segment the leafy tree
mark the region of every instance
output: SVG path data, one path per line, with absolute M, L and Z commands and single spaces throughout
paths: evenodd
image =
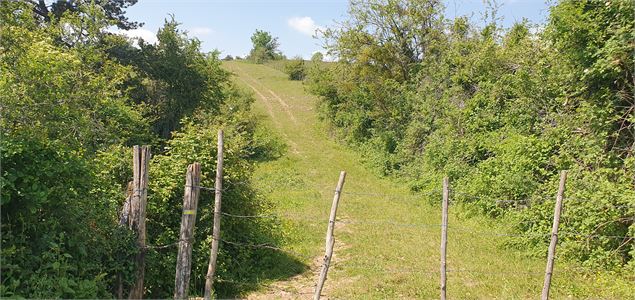
M 170 138 L 171 132 L 178 129 L 182 118 L 193 113 L 196 109 L 203 106 L 215 109 L 219 108 L 225 97 L 223 87 L 227 82 L 226 72 L 221 69 L 217 51 L 205 56 L 201 51 L 200 42 L 196 39 L 189 39 L 184 31 L 178 29 L 179 23 L 173 19 L 165 20 L 164 26 L 159 29 L 157 36 L 158 42 L 154 44 L 141 43 L 138 49 L 128 46 L 111 50 L 113 55 L 135 68 L 141 75 L 142 79 L 131 82 L 133 91 L 133 98 L 136 103 L 143 104 L 148 108 L 147 117 L 151 119 L 154 132 L 164 139 Z
M 132 21 L 130 21 L 125 15 L 125 9 L 137 3 L 138 0 L 120 0 L 98 1 L 78 0 L 80 1 L 68 0 L 55 0 L 48 3 L 44 0 L 26 0 L 33 4 L 32 10 L 38 19 L 48 23 L 55 19 L 59 20 L 65 12 L 75 13 L 80 12 L 83 5 L 91 3 L 98 5 L 103 11 L 105 13 L 106 19 L 112 21 L 118 28 L 127 30 L 137 28 L 144 24 Z
M 269 32 L 260 30 L 256 30 L 254 34 L 251 37 L 252 44 L 253 46 L 251 52 L 250 50 L 249 58 L 255 62 L 260 63 L 264 62 L 268 60 L 278 59 L 281 55 L 278 49 L 279 45 L 277 36 L 275 39 Z
M 402 136 L 408 123 L 413 102 L 407 99 L 413 95 L 406 90 L 409 86 L 404 83 L 415 78 L 424 58 L 433 59 L 438 53 L 438 47 L 443 44 L 442 25 L 443 5 L 438 1 L 389 1 L 370 0 L 350 2 L 350 18 L 336 28 L 329 28 L 323 33 L 328 50 L 340 63 L 333 66 L 335 78 L 319 81 L 331 87 L 318 89 L 329 93 L 322 103 L 326 113 L 331 114 L 335 127 L 345 128 L 352 142 L 359 142 L 373 136 L 374 126 L 381 126 L 381 137 L 375 142 L 389 152 L 396 152 L 396 140 Z M 319 77 L 329 76 L 319 72 L 311 72 Z M 355 82 L 354 86 L 338 82 Z M 363 114 L 356 113 L 357 110 L 367 111 Z M 350 123 L 351 116 L 357 119 Z
M 135 108 L 127 103 L 127 97 L 118 89 L 132 70 L 111 60 L 103 53 L 92 47 L 78 47 L 70 49 L 56 45 L 52 36 L 46 29 L 36 30 L 37 26 L 25 18 L 13 19 L 11 10 L 3 10 L 3 18 L 6 22 L 1 33 L 0 44 L 5 50 L 1 56 L 2 80 L 0 84 L 2 89 L 8 92 L 1 94 L 3 108 L 2 131 L 9 135 L 20 134 L 36 136 L 46 139 L 57 140 L 74 149 L 84 148 L 91 152 L 109 145 L 143 140 L 139 134 L 146 130 L 145 121 Z
M 313 62 L 322 62 L 324 58 L 323 54 L 322 53 L 318 51 L 319 52 L 316 52 L 312 55 L 311 60 Z
M 440 34 L 443 6 L 441 1 L 435 0 L 418 1 L 402 0 L 360 0 L 350 2 L 349 19 L 343 22 L 340 27 L 327 29 L 323 34 L 330 51 L 341 60 L 346 62 L 361 61 L 358 65 L 369 64 L 365 69 L 371 70 L 379 75 L 392 78 L 400 82 L 411 78 L 413 66 L 429 55 L 435 54 L 436 41 Z

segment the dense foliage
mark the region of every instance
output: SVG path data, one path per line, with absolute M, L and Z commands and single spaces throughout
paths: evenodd
M 65 0 L 55 0 L 51 1 L 37 0 L 29 0 L 33 5 L 32 10 L 35 14 L 38 21 L 45 22 L 50 22 L 63 16 L 66 12 L 77 13 L 81 11 L 83 2 L 81 1 Z M 125 15 L 125 9 L 135 4 L 139 0 L 111 0 L 102 2 L 98 5 L 103 9 L 104 17 L 110 21 L 119 28 L 124 29 L 131 29 L 139 27 L 141 24 L 137 22 L 130 21 Z
M 284 71 L 288 76 L 290 80 L 303 80 L 305 77 L 306 73 L 304 61 L 301 57 L 295 57 L 294 59 L 286 61 L 284 67 Z
M 220 67 L 220 61 L 217 57 L 219 53 L 215 52 L 205 54 L 201 52 L 200 43 L 197 39 L 188 39 L 184 32 L 178 28 L 178 24 L 173 18 L 166 21 L 163 27 L 157 33 L 158 44 L 150 44 L 140 41 L 138 48 L 131 45 L 127 41 L 115 36 L 108 39 L 112 42 L 107 46 L 108 53 L 123 64 L 135 67 L 136 76 L 128 81 L 129 87 L 132 91 L 131 96 L 135 103 L 147 107 L 146 116 L 151 122 L 154 130 L 160 137 L 165 139 L 170 138 L 171 132 L 179 128 L 181 119 L 192 114 L 202 104 L 218 113 L 219 105 L 224 102 L 226 96 L 223 90 L 223 85 L 227 83 L 227 75 Z
M 490 10 L 482 26 L 475 26 L 464 17 L 448 20 L 444 18 L 442 1 L 364 0 L 353 1 L 350 7 L 350 19 L 337 28 L 325 31 L 329 54 L 339 58 L 338 62 L 311 72 L 308 81 L 310 90 L 321 97 L 321 114 L 350 143 L 363 150 L 370 163 L 383 173 L 409 179 L 414 190 L 439 190 L 441 176 L 448 175 L 452 183 L 454 200 L 494 217 L 500 217 L 527 236 L 512 242 L 520 246 L 533 245 L 537 255 L 544 255 L 550 229 L 559 170 L 570 170 L 558 255 L 581 261 L 593 267 L 615 268 L 627 265 L 635 269 L 635 156 L 635 111 L 633 67 L 635 9 L 633 1 L 561 1 L 552 7 L 547 24 L 543 27 L 521 22 L 506 30 L 497 25 L 494 10 Z
M 253 159 L 267 157 L 267 145 L 259 142 L 254 136 L 257 126 L 249 111 L 252 99 L 238 91 L 229 81 L 229 74 L 221 69 L 217 52 L 202 54 L 199 41 L 187 37 L 173 20 L 168 20 L 158 33 L 158 43 L 135 42 L 108 32 L 107 28 L 128 19 L 112 18 L 110 3 L 123 8 L 128 1 L 109 2 L 71 1 L 72 6 L 59 13 L 50 13 L 44 23 L 36 5 L 26 2 L 2 1 L 0 7 L 0 102 L 1 196 L 1 271 L 0 296 L 35 298 L 113 298 L 120 282 L 126 291 L 134 280 L 134 257 L 139 251 L 134 233 L 118 224 L 118 213 L 125 198 L 127 182 L 131 180 L 131 145 L 151 143 L 153 156 L 150 166 L 150 187 L 147 212 L 148 242 L 151 246 L 172 245 L 178 238 L 186 166 L 195 161 L 202 163 L 204 186 L 214 186 L 210 174 L 215 172 L 216 131 L 222 127 L 226 132 L 226 153 L 224 210 L 240 214 L 256 214 L 268 207 L 249 185 Z M 174 286 L 175 247 L 151 247 L 147 255 L 146 295 L 155 298 L 171 298 Z M 202 192 L 195 244 L 191 294 L 201 294 L 208 261 L 212 218 L 212 194 Z M 231 279 L 244 270 L 257 275 L 262 252 L 223 246 L 219 259 L 218 277 Z M 276 243 L 278 238 L 271 234 L 274 224 L 269 221 L 247 222 L 239 220 L 224 222 L 223 237 L 228 240 Z M 235 293 L 219 283 L 216 293 L 224 295 Z

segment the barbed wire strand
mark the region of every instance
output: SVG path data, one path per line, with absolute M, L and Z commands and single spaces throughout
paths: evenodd
M 218 239 L 222 242 L 232 245 L 242 247 L 254 248 L 267 249 L 279 251 L 294 256 L 306 259 L 307 258 L 314 258 L 314 256 L 310 255 L 304 255 L 300 253 L 296 252 L 292 250 L 283 249 L 279 247 L 274 246 L 268 243 L 256 244 L 243 243 L 239 242 L 225 240 L 223 239 Z
M 389 225 L 401 227 L 441 227 L 442 225 L 443 224 L 425 223 L 402 223 L 382 220 L 374 221 L 367 221 L 361 220 L 363 221 L 357 220 L 352 221 L 346 220 L 336 220 L 336 223 L 349 224 L 361 224 L 384 225 Z
M 215 282 L 223 283 L 227 283 L 242 286 L 251 286 L 260 285 L 263 283 L 259 282 L 252 283 L 246 282 L 241 282 L 232 280 L 222 279 L 214 279 Z M 312 295 L 315 293 L 311 292 L 299 292 L 293 291 L 286 289 L 281 289 L 282 292 L 297 295 Z M 321 296 L 325 296 L 323 293 Z
M 300 221 L 311 222 L 317 224 L 321 224 L 324 222 L 316 222 L 316 220 L 325 219 L 329 218 L 326 216 L 309 216 L 301 214 L 284 213 L 282 214 L 268 214 L 246 215 L 233 214 L 221 212 L 222 215 L 227 217 L 239 219 L 274 219 L 287 220 Z
M 375 266 L 358 264 L 352 265 L 340 262 L 331 265 L 342 270 L 353 268 L 355 269 L 371 270 L 392 273 L 424 273 L 439 274 L 440 270 L 430 271 L 413 268 L 404 268 L 388 269 Z M 462 273 L 493 274 L 502 275 L 517 274 L 544 276 L 544 271 L 537 271 L 539 272 L 522 270 L 512 271 L 495 271 L 471 269 L 449 269 L 445 272 Z M 572 272 L 582 274 L 587 274 L 593 271 L 583 268 L 560 268 L 558 272 Z
M 391 221 L 384 219 L 371 219 L 370 221 L 368 220 L 336 220 L 337 223 L 348 224 L 361 224 L 384 225 L 388 225 L 400 227 L 442 227 L 442 224 L 434 223 L 404 223 Z M 467 233 L 479 235 L 499 236 L 518 237 L 543 236 L 551 236 L 552 232 L 546 233 L 536 233 L 530 232 L 514 234 L 509 232 L 487 231 L 476 231 L 470 228 L 447 225 L 449 230 L 456 232 Z M 315 217 L 308 217 L 297 214 L 269 215 L 237 215 L 226 213 L 222 213 L 223 215 L 238 218 L 271 218 L 295 216 L 300 220 L 315 220 Z M 631 239 L 635 238 L 631 236 L 604 235 L 594 234 L 589 235 L 571 230 L 558 232 L 558 236 L 564 236 L 573 235 L 582 236 L 588 238 L 597 237 L 601 237 L 619 239 Z M 531 222 L 533 221 L 523 221 L 513 224 L 514 226 Z
M 521 203 L 528 203 L 535 202 L 539 200 L 555 201 L 555 197 L 549 196 L 536 196 L 531 198 L 523 199 L 503 199 L 495 200 L 490 197 L 473 195 L 465 192 L 451 191 L 450 196 L 460 196 L 472 199 L 481 200 L 492 200 L 495 202 L 508 203 L 512 203 L 516 202 Z M 565 202 L 588 202 L 597 201 L 596 199 L 576 198 L 572 198 L 566 197 L 562 199 Z

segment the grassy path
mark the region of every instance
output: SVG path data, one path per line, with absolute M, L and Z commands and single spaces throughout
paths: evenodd
M 269 283 L 261 290 L 247 296 L 251 298 L 310 298 L 319 264 L 324 250 L 324 238 L 333 191 L 341 169 L 348 172 L 338 212 L 335 253 L 324 293 L 327 297 L 348 299 L 405 298 L 430 299 L 438 298 L 440 227 L 432 224 L 440 224 L 440 207 L 428 204 L 440 197 L 431 195 L 412 195 L 405 187 L 387 179 L 380 178 L 360 163 L 360 155 L 333 141 L 320 124 L 314 111 L 316 99 L 305 92 L 301 83 L 287 80 L 286 75 L 269 67 L 233 61 L 224 63 L 224 67 L 236 74 L 235 81 L 241 86 L 253 92 L 256 99 L 255 109 L 266 125 L 288 145 L 288 152 L 280 159 L 259 163 L 254 180 L 274 205 L 274 210 L 281 215 L 286 225 L 284 248 L 294 252 L 307 267 L 300 275 Z M 544 262 L 502 247 L 505 237 L 481 233 L 504 232 L 504 228 L 481 218 L 467 218 L 452 212 L 449 220 L 448 269 L 455 271 L 448 273 L 448 298 L 453 299 L 539 299 L 543 278 Z M 552 298 L 620 298 L 625 295 L 613 294 L 612 286 L 629 283 L 607 282 L 599 277 L 578 275 L 573 272 L 558 271 L 569 267 L 558 261 L 552 289 Z M 453 224 L 470 230 L 452 230 Z M 292 266 L 278 265 L 276 269 Z

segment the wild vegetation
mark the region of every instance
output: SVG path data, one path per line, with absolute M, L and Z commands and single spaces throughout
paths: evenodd
M 559 1 L 551 10 L 545 27 L 523 21 L 509 28 L 498 26 L 495 6 L 484 16 L 483 25 L 474 25 L 465 16 L 452 20 L 444 18 L 442 1 L 361 0 L 351 2 L 348 21 L 325 32 L 329 54 L 337 57 L 338 61 L 309 74 L 308 89 L 320 97 L 321 115 L 342 138 L 365 154 L 367 161 L 381 173 L 407 180 L 413 190 L 426 192 L 435 189 L 442 176 L 448 175 L 454 187 L 452 198 L 472 210 L 503 220 L 526 236 L 513 241 L 512 246 L 534 249 L 536 255 L 542 256 L 548 240 L 539 234 L 549 232 L 559 170 L 571 170 L 566 193 L 564 221 L 558 250 L 560 257 L 580 261 L 590 267 L 632 272 L 635 268 L 635 156 L 635 109 L 633 68 L 635 9 L 633 1 Z
M 174 19 L 167 20 L 157 34 L 158 42 L 154 44 L 130 40 L 107 30 L 112 24 L 132 28 L 139 24 L 127 21 L 121 10 L 137 1 L 120 1 L 97 4 L 93 1 L 58 1 L 44 7 L 26 2 L 2 1 L 0 8 L 0 51 L 1 159 L 2 239 L 0 296 L 5 297 L 50 298 L 110 298 L 116 295 L 119 275 L 126 290 L 134 279 L 134 256 L 140 250 L 131 231 L 118 225 L 118 216 L 132 172 L 130 146 L 137 144 L 152 144 L 153 157 L 150 166 L 150 185 L 147 217 L 149 245 L 168 245 L 177 242 L 185 171 L 188 163 L 201 162 L 203 170 L 203 184 L 210 186 L 215 167 L 215 131 L 221 127 L 228 133 L 225 176 L 245 184 L 227 187 L 225 209 L 239 213 L 255 213 L 266 209 L 266 203 L 249 187 L 253 160 L 267 157 L 267 146 L 254 137 L 257 126 L 250 113 L 252 99 L 235 88 L 229 80 L 229 74 L 221 68 L 217 52 L 203 54 L 198 40 L 188 38 Z M 176 252 L 171 248 L 150 248 L 147 255 L 146 296 L 154 298 L 171 298 L 174 284 L 174 271 Z M 194 270 L 206 270 L 209 250 L 212 213 L 208 201 L 210 196 L 203 193 L 196 238 Z M 256 223 L 230 222 L 225 223 L 224 237 L 240 241 L 247 238 L 275 243 L 278 238 L 273 232 L 273 223 L 265 221 Z M 250 249 L 224 247 L 219 259 L 219 277 L 230 278 L 239 274 L 236 265 L 243 265 L 261 254 Z M 190 280 L 193 287 L 203 285 L 205 272 L 196 271 Z M 220 284 L 216 292 L 221 295 L 232 292 Z M 55 13 L 43 13 L 49 9 Z
M 145 298 L 168 298 L 172 296 L 186 165 L 201 162 L 203 187 L 214 186 L 216 130 L 225 130 L 223 212 L 244 218 L 224 217 L 215 292 L 218 297 L 244 296 L 255 290 L 276 299 L 285 291 L 312 292 L 315 258 L 323 255 L 324 229 L 337 174 L 343 169 L 349 173 L 337 218 L 336 255 L 324 293 L 342 298 L 429 298 L 438 296 L 438 226 L 419 226 L 439 223 L 440 178 L 449 175 L 452 187 L 450 223 L 474 232 L 450 232 L 448 265 L 454 270 L 449 279 L 452 298 L 532 298 L 540 288 L 559 170 L 570 170 L 553 289 L 554 298 L 629 298 L 635 269 L 635 109 L 633 68 L 635 52 L 635 5 L 633 1 L 561 0 L 552 7 L 545 26 L 523 21 L 507 29 L 500 26 L 494 5 L 478 24 L 465 17 L 447 20 L 441 0 L 355 0 L 350 3 L 349 19 L 323 32 L 327 55 L 316 52 L 308 62 L 299 57 L 289 60 L 280 51 L 278 38 L 263 29 L 251 35 L 252 49 L 246 59 L 201 50 L 201 41 L 189 37 L 173 16 L 163 22 L 155 44 L 113 33 L 113 28 L 134 29 L 142 25 L 126 17 L 125 10 L 138 0 L 90 1 L 0 1 L 0 203 L 1 207 L 0 298 L 116 298 L 120 283 L 126 292 L 135 279 L 134 258 L 140 251 L 134 232 L 117 224 L 132 173 L 130 146 L 142 144 L 152 145 L 148 194 Z M 211 243 L 213 192 L 201 190 L 195 233 L 190 296 L 202 296 Z M 494 233 L 502 238 L 483 238 L 479 233 Z M 262 289 L 272 283 L 273 295 Z
M 290 60 L 286 62 L 284 66 L 284 70 L 288 75 L 290 80 L 302 80 L 305 78 L 306 74 L 305 65 L 304 60 L 300 57 L 296 57 L 292 60 Z
M 441 182 L 431 183 L 432 192 L 411 191 L 406 184 L 394 178 L 380 176 L 360 160 L 369 157 L 370 153 L 357 151 L 341 143 L 342 139 L 334 135 L 319 120 L 314 106 L 321 101 L 317 97 L 306 93 L 302 82 L 289 80 L 287 74 L 274 68 L 275 63 L 255 64 L 244 61 L 231 61 L 222 65 L 235 74 L 238 85 L 255 93 L 254 109 L 267 127 L 267 136 L 278 136 L 286 142 L 287 150 L 280 158 L 258 162 L 253 180 L 258 191 L 272 203 L 272 213 L 280 215 L 283 251 L 291 253 L 298 261 L 280 260 L 267 266 L 269 256 L 280 251 L 272 250 L 263 258 L 261 280 L 239 278 L 229 284 L 242 289 L 241 296 L 258 299 L 305 298 L 313 292 L 324 251 L 324 237 L 335 186 L 340 170 L 346 170 L 347 176 L 337 214 L 335 233 L 335 253 L 323 293 L 329 297 L 361 299 L 433 299 L 439 296 L 439 254 L 441 209 L 439 205 Z M 539 247 L 511 248 L 507 245 L 518 235 L 507 221 L 469 212 L 453 202 L 450 208 L 448 253 L 448 298 L 465 299 L 532 299 L 539 296 L 543 284 L 547 243 Z M 601 268 L 584 268 L 581 263 L 558 258 L 554 272 L 551 295 L 553 299 L 631 299 L 634 276 L 625 273 L 623 277 Z M 549 231 L 538 233 L 548 238 Z M 557 185 L 550 189 L 555 194 Z M 457 188 L 452 181 L 451 189 Z

